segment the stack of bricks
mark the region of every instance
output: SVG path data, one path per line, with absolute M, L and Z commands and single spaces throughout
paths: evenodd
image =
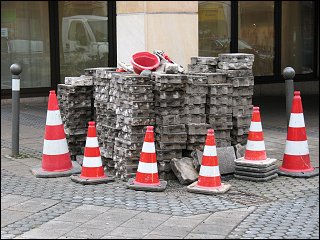
M 109 103 L 110 99 L 110 88 L 111 74 L 117 69 L 113 68 L 92 68 L 90 73 L 93 77 L 94 90 L 93 94 L 94 100 L 95 119 L 96 123 L 97 133 L 103 165 L 105 166 L 109 174 L 114 175 L 113 148 L 114 140 L 116 132 L 115 127 L 115 110 L 111 107 Z
M 133 74 L 128 74 L 118 73 L 111 75 L 116 84 L 113 88 L 114 92 L 113 93 L 114 98 L 110 100 L 116 107 L 116 129 L 118 129 L 117 137 L 115 137 L 113 158 L 115 163 L 115 176 L 125 181 L 135 176 L 138 166 L 147 125 L 154 125 L 155 121 L 154 110 L 154 101 L 153 88 L 150 77 L 145 76 L 141 76 Z
M 185 111 L 185 116 L 187 135 L 187 150 L 196 150 L 194 149 L 202 150 L 204 146 L 207 132 L 208 125 L 206 123 L 206 96 L 208 92 L 207 81 L 207 77 L 199 75 L 187 75 L 187 81 L 185 99 L 184 105 Z
M 83 76 L 77 77 L 65 77 L 65 84 L 58 84 L 57 94 L 61 115 L 62 120 L 64 124 L 65 131 L 69 149 L 72 159 L 75 160 L 77 155 L 83 155 L 86 139 L 87 132 L 88 122 L 92 120 L 92 111 L 93 81 L 91 76 Z
M 215 135 L 216 143 L 218 147 L 225 147 L 231 145 L 231 137 L 230 137 L 232 126 L 233 128 L 232 119 L 232 85 L 228 84 L 225 74 L 216 72 L 217 67 L 219 58 L 217 57 L 191 57 L 191 64 L 189 68 L 189 73 L 194 75 L 198 75 L 205 76 L 207 79 L 208 92 L 206 102 L 206 112 L 205 110 L 206 118 L 207 128 L 213 128 L 215 131 Z M 198 141 L 202 141 L 204 139 L 200 137 Z
M 188 64 L 188 73 L 212 73 L 216 72 L 218 61 L 218 57 L 191 57 L 191 64 Z
M 155 137 L 156 145 L 156 150 L 158 165 L 159 177 L 164 180 L 175 179 L 175 175 L 172 171 L 170 163 L 171 159 L 176 158 L 182 158 L 182 150 L 186 148 L 187 135 L 185 126 L 184 111 L 184 101 L 186 86 L 186 75 L 178 74 L 169 74 L 153 73 L 152 78 L 154 82 L 154 95 L 156 119 Z
M 245 145 L 247 140 L 251 118 L 252 110 L 252 100 L 254 80 L 252 69 L 252 67 L 254 60 L 254 54 L 234 53 L 231 54 L 219 54 L 219 59 L 217 72 L 222 73 L 227 75 L 227 82 L 232 84 L 233 88 L 232 99 L 232 114 L 233 128 L 231 132 L 231 141 L 232 145 L 236 145 L 238 143 Z

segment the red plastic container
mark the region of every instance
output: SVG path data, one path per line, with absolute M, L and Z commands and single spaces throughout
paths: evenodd
M 159 65 L 160 63 L 160 59 L 154 54 L 152 54 L 148 52 L 139 52 L 132 55 L 131 62 L 132 66 L 133 64 L 133 69 L 135 73 L 139 74 L 144 70 L 152 70 L 156 69 Z

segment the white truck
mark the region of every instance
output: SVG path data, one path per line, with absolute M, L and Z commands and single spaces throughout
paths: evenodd
M 106 17 L 91 15 L 75 15 L 77 16 L 66 17 L 62 18 L 62 47 L 65 64 L 66 63 L 78 61 L 89 61 L 95 59 L 100 59 L 104 57 L 109 51 L 108 46 L 108 18 Z

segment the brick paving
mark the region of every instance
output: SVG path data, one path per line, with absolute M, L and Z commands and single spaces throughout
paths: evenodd
M 319 239 L 319 176 L 305 179 L 285 177 L 281 176 L 269 182 L 249 182 L 236 179 L 231 175 L 222 176 L 222 181 L 232 185 L 231 190 L 224 195 L 212 196 L 188 193 L 185 186 L 180 185 L 177 181 L 169 181 L 167 189 L 163 192 L 145 192 L 126 189 L 124 182 L 119 181 L 101 185 L 80 185 L 73 182 L 68 178 L 38 179 L 31 174 L 29 168 L 40 163 L 46 113 L 46 104 L 24 103 L 21 107 L 20 152 L 23 156 L 18 159 L 10 158 L 11 148 L 11 105 L 1 105 L 1 239 L 18 238 L 168 238 L 280 238 L 302 238 Z M 285 145 L 286 134 L 284 105 L 280 101 L 264 99 L 253 99 L 260 105 L 267 155 L 281 160 Z M 314 100 L 302 99 L 303 103 L 311 159 L 313 167 L 319 167 L 319 107 Z

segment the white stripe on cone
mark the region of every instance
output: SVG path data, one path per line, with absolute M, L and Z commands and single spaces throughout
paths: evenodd
M 147 153 L 155 153 L 155 147 L 154 142 L 145 142 L 143 143 L 142 152 Z
M 216 147 L 217 146 L 209 146 L 205 145 L 204 149 L 203 156 L 217 156 Z
M 61 125 L 62 123 L 60 112 L 60 110 L 48 110 L 47 112 L 46 125 L 51 126 Z
M 98 142 L 98 141 L 97 137 L 87 137 L 86 142 L 85 148 L 86 147 L 99 147 Z
M 88 157 L 84 156 L 83 161 L 83 167 L 101 167 L 102 165 L 102 163 L 101 156 L 97 157 Z
M 305 127 L 305 125 L 303 113 L 291 113 L 290 117 L 289 126 L 290 127 L 298 128 L 303 127 Z
M 59 155 L 68 153 L 69 151 L 66 138 L 62 139 L 56 140 L 50 140 L 44 139 L 43 152 L 43 154 L 50 155 Z
M 250 127 L 249 131 L 254 132 L 262 132 L 262 127 L 261 122 L 254 122 L 252 121 L 250 125 Z
M 246 150 L 255 151 L 263 151 L 265 150 L 265 146 L 264 141 L 253 141 L 247 140 Z
M 220 176 L 219 167 L 220 166 L 207 166 L 201 165 L 200 171 L 199 172 L 199 176 L 208 177 L 215 177 Z
M 151 163 L 141 162 L 140 160 L 137 171 L 141 173 L 147 173 L 149 174 L 154 173 L 158 173 L 157 167 L 157 163 Z
M 286 140 L 285 153 L 285 154 L 290 155 L 305 155 L 309 154 L 308 144 L 307 140 L 303 141 L 294 141 Z

